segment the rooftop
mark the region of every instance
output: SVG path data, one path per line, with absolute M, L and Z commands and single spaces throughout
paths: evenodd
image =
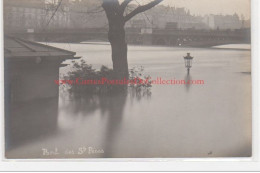
M 69 51 L 62 49 L 53 47 L 23 39 L 9 36 L 5 36 L 4 39 L 4 57 L 6 58 L 10 58 L 29 57 L 62 57 L 70 59 L 76 59 L 78 58 L 74 57 L 76 53 L 71 51 Z

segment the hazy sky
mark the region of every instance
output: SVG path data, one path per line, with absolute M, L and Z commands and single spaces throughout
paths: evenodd
M 246 18 L 246 19 L 250 18 L 250 0 L 165 0 L 161 3 L 163 4 L 173 6 L 181 7 L 185 7 L 190 10 L 192 14 L 203 14 L 201 15 L 208 14 L 221 14 L 219 13 L 226 14 L 234 14 L 236 11 L 239 15 L 243 14 Z

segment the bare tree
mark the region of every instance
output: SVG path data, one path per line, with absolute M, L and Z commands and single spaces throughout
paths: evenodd
M 125 0 L 120 4 L 118 0 L 101 0 L 103 1 L 102 6 L 104 9 L 108 20 L 109 26 L 108 39 L 111 45 L 112 51 L 112 53 L 113 69 L 117 79 L 124 79 L 124 78 L 128 79 L 128 71 L 127 50 L 127 46 L 124 27 L 126 22 L 128 21 L 136 15 L 152 8 L 164 0 L 154 0 L 144 5 L 140 5 L 135 8 L 134 10 L 127 14 L 125 14 L 125 11 L 127 7 L 133 0 Z
M 138 14 L 146 11 L 152 8 L 164 0 L 150 0 L 146 5 L 142 5 L 135 0 L 99 0 L 102 4 L 102 6 L 106 14 L 108 22 L 109 28 L 108 35 L 108 39 L 111 45 L 112 51 L 113 70 L 116 78 L 119 79 L 124 79 L 124 78 L 128 79 L 128 71 L 127 50 L 127 46 L 125 34 L 125 23 L 131 19 Z M 51 21 L 58 9 L 62 5 L 62 0 L 49 0 L 53 6 L 54 12 L 50 19 L 48 23 Z M 129 12 L 128 6 L 132 1 L 137 2 L 138 6 L 135 6 L 135 8 Z M 92 13 L 88 11 L 89 12 L 81 12 L 84 13 Z

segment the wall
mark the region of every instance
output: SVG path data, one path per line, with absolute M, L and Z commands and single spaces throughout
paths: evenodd
M 8 74 L 7 79 L 9 79 L 9 90 L 12 102 L 28 101 L 28 100 L 48 98 L 58 98 L 59 93 L 58 90 L 58 86 L 53 81 L 59 79 L 59 61 L 43 59 L 41 63 L 37 64 L 35 61 L 35 58 L 29 58 L 22 61 L 16 60 L 9 60 L 6 65 L 6 73 Z

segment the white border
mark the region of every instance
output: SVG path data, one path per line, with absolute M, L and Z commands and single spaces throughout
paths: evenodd
M 8 161 L 4 160 L 0 160 L 0 171 L 260 171 L 260 159 L 259 161 L 260 151 L 258 145 L 260 145 L 259 136 L 260 127 L 259 109 L 259 70 L 260 66 L 259 62 L 259 51 L 260 47 L 259 42 L 259 27 L 260 11 L 259 13 L 260 5 L 259 0 L 251 0 L 252 12 L 252 58 L 253 96 L 253 138 L 253 155 L 252 159 L 235 158 L 225 159 L 217 158 L 219 159 L 111 159 L 108 161 L 107 159 L 97 160 L 90 159 L 60 160 L 12 160 Z M 1 143 L 0 156 L 3 156 L 3 141 L 4 137 L 3 126 L 3 114 L 4 104 L 3 97 L 4 92 L 3 85 L 3 36 L 1 33 L 0 44 L 1 49 L 0 74 L 0 88 L 1 86 L 0 95 L 1 100 L 0 109 L 1 115 L 0 121 L 1 129 L 0 127 Z M 1 15 L 0 24 L 2 27 L 3 25 L 2 13 Z M 2 2 L 1 5 L 1 13 L 3 10 Z M 3 27 L 1 29 L 3 34 Z

